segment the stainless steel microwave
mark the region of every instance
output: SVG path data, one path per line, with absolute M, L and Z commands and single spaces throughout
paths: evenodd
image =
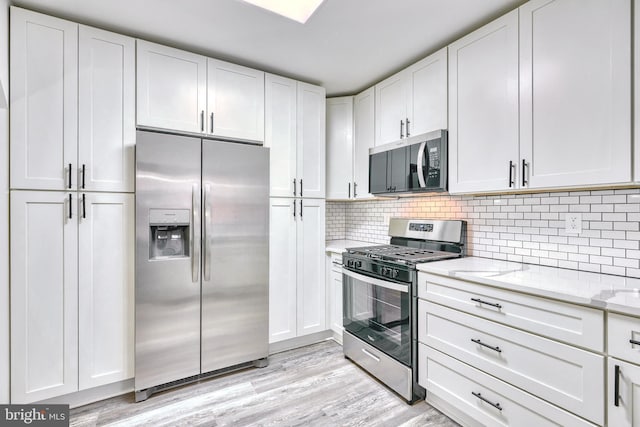
M 395 195 L 424 192 L 442 192 L 447 190 L 447 130 L 438 130 L 430 133 L 418 135 L 396 142 L 369 149 L 369 193 L 377 195 Z

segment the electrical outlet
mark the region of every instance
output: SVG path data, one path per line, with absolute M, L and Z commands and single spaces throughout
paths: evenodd
M 580 234 L 582 231 L 582 219 L 580 213 L 567 213 L 565 219 L 565 232 L 569 234 Z

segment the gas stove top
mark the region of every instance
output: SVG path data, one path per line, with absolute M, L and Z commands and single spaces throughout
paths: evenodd
M 379 245 L 377 246 L 372 246 L 353 248 L 348 249 L 348 254 L 363 256 L 372 259 L 379 259 L 385 261 L 392 261 L 407 265 L 410 265 L 427 262 L 459 257 L 461 254 L 445 251 L 431 250 L 427 249 L 396 245 Z

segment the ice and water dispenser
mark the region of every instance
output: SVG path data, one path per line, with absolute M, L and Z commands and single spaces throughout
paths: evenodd
M 149 248 L 149 256 L 150 260 L 159 259 L 176 258 L 189 257 L 190 221 L 190 210 L 186 209 L 150 209 L 149 216 L 150 233 Z

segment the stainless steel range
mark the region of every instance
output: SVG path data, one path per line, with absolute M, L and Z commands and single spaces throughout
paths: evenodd
M 364 368 L 410 403 L 424 398 L 425 390 L 417 384 L 417 264 L 464 256 L 465 250 L 466 222 L 422 219 L 410 219 L 392 218 L 389 224 L 390 245 L 384 245 L 350 248 L 343 255 L 343 324 L 345 329 L 343 348 L 345 356 Z

